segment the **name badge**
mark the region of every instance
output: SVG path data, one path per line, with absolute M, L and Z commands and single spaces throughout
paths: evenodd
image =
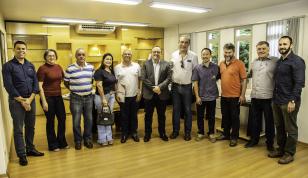
M 187 60 L 187 62 L 193 62 L 191 60 Z

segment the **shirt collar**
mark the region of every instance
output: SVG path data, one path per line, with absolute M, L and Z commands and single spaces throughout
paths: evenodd
M 12 60 L 12 61 L 16 63 L 21 64 L 15 56 Z M 24 62 L 24 64 L 28 63 L 28 61 L 25 57 Z
M 293 51 L 291 51 L 288 56 L 284 59 L 283 58 L 281 55 L 280 59 L 282 60 L 286 60 L 294 57 L 295 53 L 294 55 Z
M 154 64 L 160 64 L 160 60 L 159 59 L 158 63 L 155 63 L 155 61 L 156 60 L 152 59 L 152 63 Z
M 271 60 L 269 57 L 268 55 L 268 57 L 262 60 L 260 59 L 262 58 L 257 58 L 258 61 L 262 61 Z
M 82 68 L 87 66 L 88 64 L 89 63 L 85 62 L 85 66 L 82 67 L 77 64 L 77 62 L 75 62 L 74 65 L 79 68 Z
M 211 60 L 208 64 L 208 66 L 206 66 L 202 61 L 202 66 L 208 68 L 212 65 L 211 62 L 212 64 Z

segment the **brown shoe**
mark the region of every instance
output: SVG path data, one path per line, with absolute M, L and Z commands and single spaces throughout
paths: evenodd
M 278 158 L 283 156 L 284 155 L 283 152 L 276 150 L 269 152 L 268 157 L 273 158 Z
M 293 161 L 294 159 L 294 157 L 290 154 L 286 152 L 283 156 L 284 157 L 281 157 L 278 161 L 279 164 L 287 164 Z

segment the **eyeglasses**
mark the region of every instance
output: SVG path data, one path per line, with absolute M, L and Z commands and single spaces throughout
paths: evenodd
M 185 61 L 181 60 L 181 68 L 184 68 L 184 62 Z

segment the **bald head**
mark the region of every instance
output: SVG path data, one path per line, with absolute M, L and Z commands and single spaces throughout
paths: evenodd
M 124 63 L 130 63 L 132 58 L 132 51 L 129 49 L 125 49 L 122 54 L 122 58 Z

